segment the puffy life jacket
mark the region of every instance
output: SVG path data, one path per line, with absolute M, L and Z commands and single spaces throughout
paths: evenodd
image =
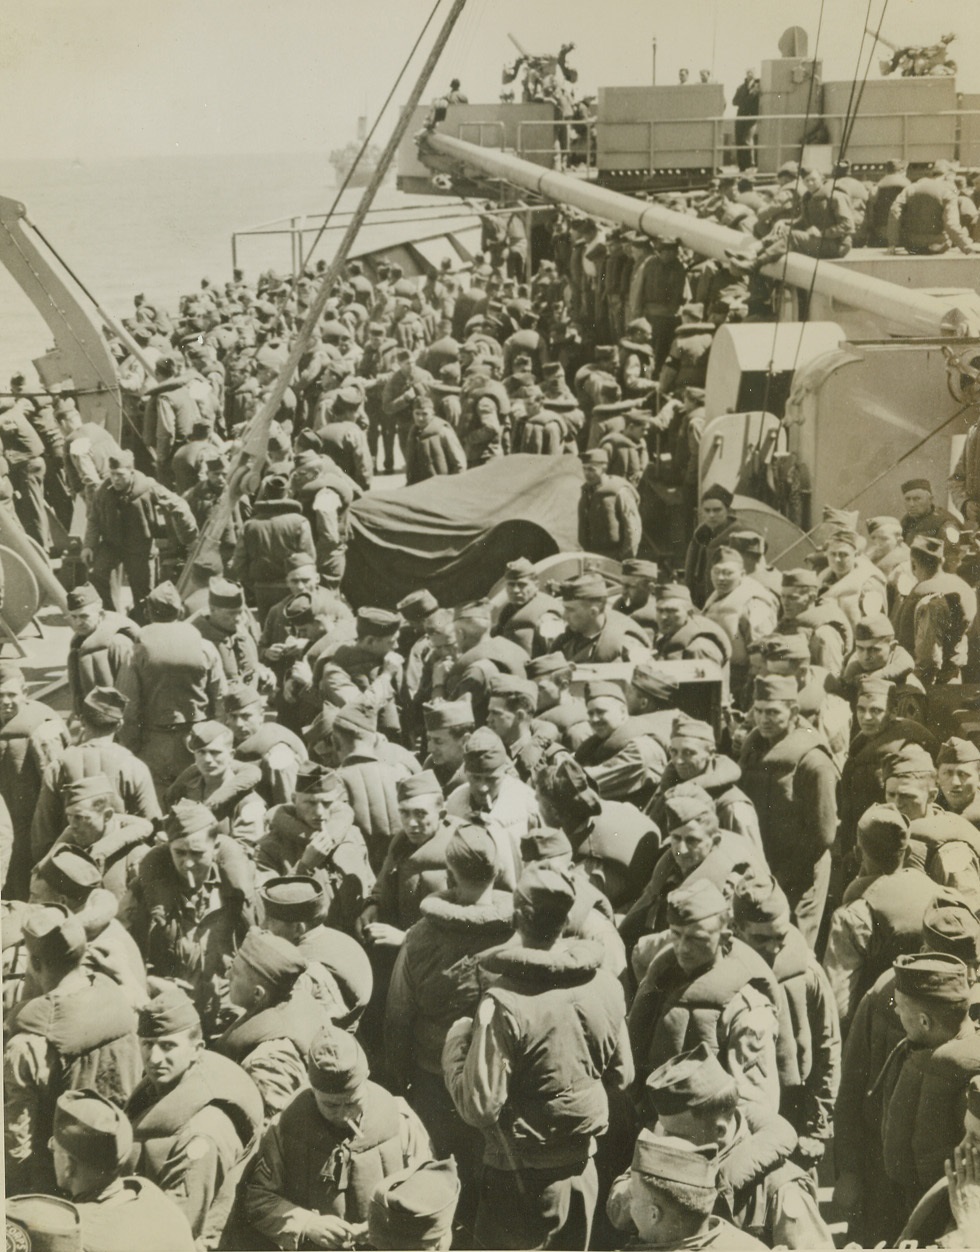
M 56 1100 L 67 1090 L 90 1086 L 122 1108 L 142 1077 L 142 1061 L 136 1033 L 136 1014 L 126 995 L 114 981 L 102 974 L 89 974 L 89 986 L 71 994 L 50 993 L 24 1002 L 15 1010 L 7 1024 L 8 1038 L 21 1033 L 40 1035 L 47 1041 L 51 1080 L 39 1088 L 40 1102 L 39 1124 L 35 1137 L 36 1144 L 44 1145 L 52 1130 Z
M 303 552 L 309 555 L 311 562 L 315 560 L 313 533 L 298 501 L 286 499 L 275 501 L 255 501 L 252 515 L 243 525 L 241 535 L 241 561 L 240 576 L 247 586 L 284 583 L 288 559 L 292 554 Z
M 631 482 L 637 481 L 644 468 L 646 463 L 641 446 L 622 433 L 614 433 L 607 435 L 598 445 L 606 449 L 610 457 L 609 468 L 610 474 L 623 478 Z
M 915 868 L 905 868 L 878 878 L 861 894 L 873 916 L 872 936 L 854 994 L 853 1005 L 892 964 L 898 956 L 920 951 L 924 915 L 937 896 L 937 886 L 927 875 Z
M 504 1009 L 513 1024 L 515 1034 L 507 1101 L 492 1135 L 487 1140 L 488 1154 L 498 1147 L 501 1133 L 518 1166 L 533 1167 L 538 1154 L 560 1144 L 583 1161 L 590 1155 L 594 1138 L 608 1128 L 609 1105 L 603 1079 L 617 1052 L 625 1010 L 624 993 L 616 977 L 600 967 L 603 954 L 598 944 L 580 940 L 567 940 L 548 951 L 506 946 L 484 957 L 481 968 L 500 979 L 485 993 Z
M 392 839 L 402 831 L 397 794 L 398 775 L 390 766 L 376 759 L 349 759 L 338 772 L 346 787 L 348 802 L 354 812 L 355 823 L 364 836 L 372 869 L 376 874 L 380 871 Z
M 803 937 L 795 928 L 791 928 L 783 946 L 777 955 L 772 970 L 784 998 L 781 1008 L 780 1031 L 777 1047 L 781 1087 L 784 1091 L 803 1086 L 813 1067 L 814 1045 L 808 1010 L 808 988 L 811 951 Z M 788 1015 L 784 1020 L 782 1011 Z
M 523 427 L 518 451 L 526 454 L 555 455 L 561 454 L 564 440 L 564 427 L 560 418 L 548 410 L 527 419 Z
M 319 1115 L 313 1091 L 305 1091 L 296 1097 L 280 1116 L 279 1128 L 285 1155 L 286 1201 L 326 1214 L 333 1214 L 353 1224 L 367 1221 L 370 1201 L 379 1183 L 387 1176 L 403 1168 L 399 1109 L 394 1096 L 373 1082 L 367 1082 L 363 1117 L 355 1137 L 345 1140 Z M 343 1156 L 347 1168 L 335 1171 L 326 1167 L 339 1155 Z M 335 1180 L 346 1174 L 346 1186 L 341 1190 Z
M 980 1072 L 980 1035 L 972 1032 L 967 1036 L 954 1039 L 932 1050 L 927 1048 L 913 1049 L 906 1056 L 885 1111 L 882 1131 L 885 1168 L 890 1178 L 902 1187 L 912 1202 L 944 1175 L 944 1161 L 952 1156 L 963 1135 L 963 1113 L 969 1081 Z
M 110 646 L 115 636 L 122 635 L 135 642 L 140 636 L 140 629 L 132 620 L 114 612 L 107 612 L 92 633 L 83 638 L 73 637 L 69 648 L 67 661 L 70 686 L 73 694 L 76 713 L 85 696 L 96 686 L 115 686 L 117 676 L 110 662 Z
M 133 1093 L 126 1110 L 132 1124 L 134 1139 L 141 1149 L 142 1172 L 158 1179 L 172 1151 L 176 1140 L 187 1128 L 192 1119 L 211 1105 L 230 1119 L 244 1150 L 251 1145 L 262 1125 L 263 1108 L 261 1095 L 249 1076 L 234 1062 L 212 1051 L 204 1051 L 176 1085 L 160 1096 L 147 1080 Z
M 741 941 L 734 938 L 714 966 L 691 979 L 679 966 L 671 947 L 656 956 L 650 966 L 631 1009 L 629 1025 L 638 1072 L 648 1073 L 680 1053 L 703 1043 L 727 1066 L 725 1041 L 718 1036 L 722 1013 L 738 993 L 750 984 L 767 997 L 778 1011 L 779 995 L 773 975 L 761 957 Z
M 141 723 L 145 730 L 187 725 L 206 720 L 212 713 L 208 691 L 208 681 L 211 674 L 210 647 L 195 626 L 188 622 L 150 623 L 143 630 L 135 648 L 132 665 L 139 682 Z
M 910 843 L 908 859 L 917 861 L 921 858 L 925 872 L 931 876 L 931 866 L 936 853 L 947 843 L 958 842 L 965 844 L 970 848 L 976 858 L 980 863 L 980 832 L 963 816 L 950 812 L 936 811 L 912 822 L 910 828 Z
M 291 1041 L 304 1059 L 308 1056 L 315 1037 L 321 1029 L 333 1023 L 325 1005 L 308 994 L 299 992 L 280 1003 L 245 1016 L 232 1024 L 212 1045 L 213 1049 L 238 1064 L 242 1063 L 255 1048 L 266 1041 L 284 1039 Z
M 37 786 L 32 770 L 27 769 L 33 735 L 45 722 L 61 720 L 54 711 L 39 702 L 27 701 L 16 715 L 0 727 L 0 789 L 16 826 L 22 822 L 29 826 L 37 798 Z
M 608 551 L 617 552 L 623 538 L 618 502 L 621 492 L 631 490 L 625 479 L 609 477 L 597 487 L 582 490 L 579 502 L 579 535 L 584 547 L 587 541 L 588 549 L 599 553 Z
M 539 590 L 526 604 L 518 607 L 508 603 L 503 607 L 491 632 L 492 636 L 500 636 L 520 646 L 529 656 L 533 655 L 534 641 L 538 624 L 544 615 L 550 612 L 560 617 L 562 612 L 561 602 Z
M 662 638 L 657 641 L 658 652 L 665 659 L 680 657 L 698 638 L 709 638 L 718 645 L 725 661 L 731 660 L 732 642 L 727 632 L 718 624 L 710 619 L 699 614 L 695 615 L 671 636 Z

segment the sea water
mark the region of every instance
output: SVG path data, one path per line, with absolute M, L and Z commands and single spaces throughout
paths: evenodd
M 134 294 L 144 293 L 148 302 L 175 311 L 181 294 L 197 289 L 203 276 L 220 285 L 232 277 L 231 232 L 283 217 L 326 212 L 336 196 L 333 171 L 326 155 L 300 154 L 147 157 L 115 161 L 83 162 L 38 160 L 0 162 L 0 195 L 24 203 L 27 214 L 108 313 L 118 318 L 132 316 Z M 52 337 L 39 313 L 7 272 L 0 265 L 0 391 L 7 390 L 11 373 L 24 368 L 32 386 L 37 382 L 30 362 L 53 345 Z M 289 236 L 250 236 L 239 241 L 239 264 L 253 282 L 261 270 L 273 267 L 286 274 L 292 272 Z M 404 197 L 388 183 L 374 200 L 377 207 L 437 203 L 428 197 Z M 330 233 L 315 256 L 329 256 L 341 232 Z M 362 193 L 351 189 L 342 196 L 340 208 L 351 210 Z

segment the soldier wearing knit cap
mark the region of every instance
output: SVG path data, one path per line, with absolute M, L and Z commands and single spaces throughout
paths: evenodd
M 71 1090 L 59 1097 L 54 1114 L 53 1143 L 55 1174 L 59 1189 L 74 1200 L 80 1217 L 84 1248 L 107 1252 L 137 1247 L 157 1252 L 193 1252 L 194 1242 L 190 1227 L 180 1208 L 149 1179 L 126 1173 L 128 1159 L 133 1143 L 133 1131 L 125 1114 L 112 1102 L 92 1089 Z
M 225 1178 L 251 1147 L 262 1121 L 262 1099 L 252 1080 L 232 1061 L 204 1047 L 200 1018 L 190 998 L 174 984 L 167 982 L 140 1012 L 137 1029 L 144 1063 L 144 1077 L 125 1106 L 139 1150 L 139 1172 L 158 1184 L 182 1210 L 197 1240 L 208 1230 L 208 1214 Z
M 494 732 L 481 726 L 468 738 L 464 751 L 463 769 L 466 781 L 452 792 L 447 799 L 447 813 L 451 816 L 486 827 L 497 843 L 502 881 L 512 888 L 517 880 L 521 867 L 520 845 L 523 838 L 539 821 L 536 797 L 531 788 L 514 776 L 505 746 Z
M 844 903 L 832 914 L 825 963 L 842 1021 L 848 1023 L 863 995 L 900 954 L 919 950 L 924 915 L 937 895 L 937 885 L 920 869 L 905 866 L 910 837 L 908 818 L 890 805 L 871 805 L 858 822 L 857 837 L 862 859 L 861 873 L 844 893 Z
M 563 631 L 562 605 L 559 600 L 541 590 L 535 568 L 527 558 L 520 558 L 507 564 L 505 571 L 505 584 L 506 600 L 491 631 L 491 635 L 505 638 L 519 645 L 532 658 L 550 651 L 551 646 Z
M 936 758 L 939 789 L 950 810 L 972 822 L 974 826 L 980 827 L 980 754 L 980 750 L 972 741 L 953 736 L 943 743 Z
M 830 848 L 837 833 L 837 772 L 825 739 L 799 716 L 798 689 L 794 678 L 768 676 L 755 678 L 753 712 L 755 726 L 744 743 L 739 763 L 742 771 L 741 787 L 756 806 L 767 863 L 790 901 L 794 921 L 810 945 L 815 946 L 828 892 L 831 866 Z
M 980 1038 L 969 1018 L 970 997 L 967 968 L 957 957 L 937 953 L 902 956 L 894 964 L 894 1002 L 909 1044 L 882 1076 L 882 1138 L 884 1169 L 894 1186 L 896 1210 L 884 1237 L 893 1241 L 921 1195 L 944 1176 L 944 1161 L 952 1156 L 962 1134 L 962 1108 L 972 1078 L 980 1073 Z
M 604 663 L 613 661 L 638 660 L 649 655 L 649 639 L 643 630 L 626 616 L 607 606 L 613 591 L 598 573 L 584 573 L 561 584 L 560 591 L 566 628 L 555 644 L 555 651 L 561 651 L 567 660 L 576 663 Z
M 775 1041 L 779 1033 L 780 991 L 764 959 L 730 932 L 730 901 L 712 881 L 694 876 L 668 895 L 667 917 L 672 941 L 653 957 L 640 983 L 629 1013 L 629 1033 L 640 1080 L 681 1049 L 702 1040 L 727 1063 L 744 1100 L 778 1105 L 779 1079 Z
M 371 1080 L 366 1055 L 353 1036 L 332 1026 L 323 1028 L 311 1042 L 307 1067 L 310 1086 L 295 1097 L 267 1129 L 240 1192 L 239 1208 L 248 1230 L 246 1237 L 258 1246 L 340 1246 L 364 1235 L 372 1197 L 381 1180 L 431 1158 L 427 1133 L 408 1106 Z
M 21 1001 L 5 1022 L 4 1072 L 5 1160 L 6 1185 L 11 1192 L 52 1190 L 52 1160 L 48 1147 L 55 1101 L 59 1093 L 84 1082 L 122 1104 L 139 1081 L 140 1059 L 134 1029 L 136 1022 L 129 994 L 104 974 L 89 971 L 83 963 L 88 942 L 82 919 L 59 905 L 31 905 L 21 923 L 21 935 L 28 957 L 28 975 L 35 997 Z
M 613 975 L 601 967 L 601 949 L 586 941 L 560 938 L 576 895 L 568 875 L 543 863 L 525 868 L 514 894 L 514 917 L 520 943 L 499 948 L 485 957 L 481 966 L 493 979 L 472 1016 L 456 1022 L 447 1035 L 441 1058 L 446 1084 L 461 1119 L 484 1132 L 484 1169 L 474 1233 L 482 1246 L 588 1246 L 598 1187 L 592 1156 L 596 1136 L 606 1131 L 609 1115 L 608 1091 L 625 1088 L 633 1074 L 624 1024 L 625 1008 L 622 989 Z
M 708 487 L 700 496 L 699 521 L 688 546 L 685 558 L 684 581 L 688 588 L 695 606 L 700 608 L 712 591 L 710 571 L 716 550 L 729 542 L 730 535 L 741 526 L 732 509 L 734 496 L 727 488 L 717 483 Z
M 83 704 L 76 741 L 46 767 L 41 777 L 41 786 L 31 823 L 31 852 L 35 864 L 64 831 L 67 822 L 64 803 L 65 787 L 92 774 L 101 774 L 108 778 L 126 814 L 143 819 L 154 820 L 161 812 L 152 777 L 145 763 L 113 740 L 122 723 L 126 700 L 115 688 L 96 687 L 90 692 Z
M 931 482 L 925 478 L 911 478 L 900 485 L 905 511 L 900 522 L 903 541 L 909 546 L 916 537 L 944 538 L 947 527 L 959 528 L 961 522 L 945 509 L 936 504 Z

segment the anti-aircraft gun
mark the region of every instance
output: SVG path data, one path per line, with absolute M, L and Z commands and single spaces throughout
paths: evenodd
M 954 33 L 943 35 L 937 44 L 922 46 L 901 46 L 890 41 L 866 26 L 866 32 L 879 42 L 892 51 L 892 57 L 881 59 L 880 66 L 882 76 L 898 73 L 901 77 L 949 77 L 955 75 L 957 68 L 956 62 L 948 56 L 949 45 L 957 38 Z

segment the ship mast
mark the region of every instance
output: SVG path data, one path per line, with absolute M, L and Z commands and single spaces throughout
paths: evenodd
M 323 312 L 371 206 L 413 118 L 431 76 L 467 0 L 454 0 L 404 106 L 399 113 L 397 122 L 356 208 L 330 265 L 322 279 L 307 314 L 273 387 L 248 425 L 230 466 L 227 485 L 208 518 L 178 580 L 178 590 L 185 599 L 206 580 L 195 567 L 202 557 L 216 552 L 233 511 L 244 492 L 258 488 L 266 461 L 271 424 L 279 409 L 289 384 L 310 344 L 313 332 Z

